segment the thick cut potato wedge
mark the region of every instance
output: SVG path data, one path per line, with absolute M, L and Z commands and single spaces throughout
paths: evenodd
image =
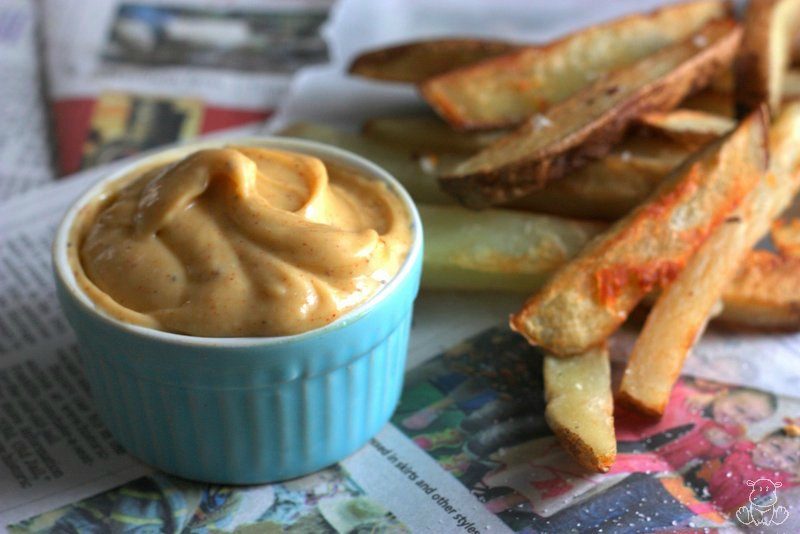
M 432 78 L 420 86 L 423 96 L 444 119 L 457 128 L 481 129 L 513 126 L 567 98 L 607 72 L 630 64 L 664 47 L 680 41 L 698 30 L 708 21 L 726 16 L 730 11 L 727 2 L 702 0 L 663 8 L 651 13 L 636 14 L 585 29 L 543 46 L 533 46 Z
M 367 139 L 358 134 L 339 130 L 320 124 L 301 123 L 290 126 L 280 133 L 281 135 L 317 141 L 333 145 L 358 154 L 384 168 L 400 181 L 412 197 L 419 202 L 451 204 L 452 199 L 439 190 L 435 175 L 442 166 L 450 166 L 461 159 L 455 156 L 424 154 L 399 146 L 390 146 Z
M 709 238 L 698 250 L 675 280 L 662 293 L 654 305 L 634 346 L 620 387 L 619 398 L 627 404 L 648 415 L 658 416 L 662 414 L 686 357 L 705 327 L 711 313 L 748 253 L 760 238 L 766 234 L 775 218 L 786 209 L 800 186 L 800 175 L 797 171 L 800 160 L 800 148 L 794 132 L 800 131 L 800 106 L 793 106 L 780 115 L 770 134 L 770 146 L 771 162 L 769 170 L 736 210 Z
M 763 102 L 767 102 L 773 114 L 777 113 L 780 107 L 785 72 L 790 64 L 792 43 L 800 11 L 800 0 L 750 0 L 744 17 L 745 29 L 740 51 L 735 64 L 736 80 L 736 100 L 738 108 L 744 112 L 755 108 Z
M 350 74 L 378 80 L 398 82 L 419 83 L 442 73 L 518 50 L 522 45 L 497 40 L 460 38 L 446 38 L 411 42 L 365 52 L 355 58 L 348 69 Z
M 586 469 L 598 472 L 607 472 L 616 458 L 616 442 L 614 425 L 609 356 L 607 348 L 601 347 L 570 358 L 562 358 L 546 355 L 544 361 L 544 376 L 546 407 L 545 414 L 546 420 L 564 448 Z
M 692 254 L 755 186 L 766 167 L 766 127 L 764 114 L 755 113 L 749 117 L 729 136 L 708 146 L 684 164 L 654 192 L 648 200 L 589 244 L 578 257 L 563 268 L 511 318 L 510 326 L 535 345 L 540 345 L 559 356 L 579 354 L 601 343 L 619 327 L 630 312 L 649 291 L 674 279 Z
M 531 290 L 541 286 L 554 271 L 572 257 L 593 237 L 604 229 L 604 224 L 570 220 L 544 215 L 531 214 L 508 210 L 488 210 L 477 212 L 457 206 L 418 205 L 423 224 L 426 242 L 422 283 L 424 287 L 443 289 L 461 289 L 510 291 L 523 286 Z
M 362 133 L 368 138 L 391 145 L 397 145 L 424 153 L 428 152 L 443 153 L 456 153 L 471 154 L 488 146 L 502 136 L 504 132 L 460 132 L 453 129 L 435 116 L 412 116 L 410 117 L 392 117 L 371 119 L 362 126 Z
M 691 147 L 663 138 L 629 136 L 604 158 L 590 163 L 549 184 L 542 189 L 509 203 L 507 207 L 568 217 L 613 221 L 625 215 L 647 198 L 668 174 L 682 163 L 692 152 Z
M 613 72 L 548 111 L 546 115 L 536 116 L 518 129 L 462 163 L 440 179 L 441 187 L 469 207 L 479 207 L 506 202 L 541 188 L 548 182 L 605 155 L 620 140 L 629 124 L 644 113 L 672 109 L 689 93 L 707 83 L 713 75 L 731 62 L 742 31 L 731 19 L 711 22 L 697 34 L 675 45 L 663 49 L 627 67 Z
M 717 139 L 732 130 L 737 123 L 731 118 L 695 110 L 679 109 L 668 112 L 655 112 L 644 115 L 638 119 L 639 124 L 649 133 L 661 135 L 692 147 L 698 147 Z

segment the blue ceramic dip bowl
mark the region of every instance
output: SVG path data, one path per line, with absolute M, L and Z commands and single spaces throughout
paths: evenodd
M 412 222 L 412 243 L 407 258 L 396 276 L 370 299 L 328 325 L 298 335 L 256 338 L 210 338 L 179 335 L 125 323 L 104 314 L 81 289 L 73 270 L 77 256 L 73 227 L 77 215 L 107 190 L 110 184 L 142 166 L 179 159 L 199 149 L 219 146 L 223 143 L 198 143 L 162 152 L 114 173 L 89 190 L 70 208 L 57 231 L 53 247 L 56 288 L 61 305 L 79 340 L 84 367 L 99 414 L 114 436 L 131 454 L 164 471 L 187 478 L 218 483 L 241 484 L 268 482 L 300 476 L 337 462 L 361 447 L 388 422 L 401 392 L 413 306 L 420 282 L 423 243 L 421 221 L 412 200 L 394 178 L 377 166 L 353 154 L 332 147 L 296 139 L 266 137 L 230 140 L 228 144 L 266 147 L 308 154 L 352 169 L 369 178 L 384 182 L 405 204 Z

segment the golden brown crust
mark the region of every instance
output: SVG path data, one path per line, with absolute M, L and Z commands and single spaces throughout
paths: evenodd
M 467 206 L 479 208 L 512 200 L 544 186 L 547 182 L 606 154 L 621 139 L 629 123 L 645 113 L 672 109 L 688 94 L 707 83 L 719 70 L 729 64 L 733 57 L 741 35 L 738 25 L 731 19 L 711 22 L 695 36 L 658 52 L 630 66 L 612 73 L 554 107 L 544 116 L 535 117 L 515 131 L 456 167 L 450 174 L 440 178 L 440 186 Z
M 646 202 L 589 244 L 578 257 L 558 271 L 543 289 L 531 297 L 510 322 L 511 328 L 525 336 L 532 344 L 540 345 L 557 355 L 579 354 L 605 340 L 623 321 L 645 294 L 677 274 L 691 255 L 755 185 L 766 166 L 766 117 L 761 113 L 750 116 L 731 136 L 709 146 L 679 168 Z
M 348 69 L 350 74 L 378 80 L 398 82 L 419 83 L 439 74 L 517 50 L 521 45 L 497 40 L 466 38 L 452 38 L 417 41 L 364 52 L 355 58 Z
M 599 454 L 584 441 L 581 436 L 566 426 L 562 425 L 548 417 L 546 417 L 548 424 L 561 444 L 573 458 L 575 458 L 582 467 L 588 470 L 603 473 L 608 472 L 612 466 L 616 458 L 616 451 Z

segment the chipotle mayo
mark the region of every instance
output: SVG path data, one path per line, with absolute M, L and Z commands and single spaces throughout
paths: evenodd
M 78 244 L 76 274 L 90 298 L 104 311 L 123 321 L 181 334 L 216 337 L 239 336 L 276 336 L 296 334 L 328 324 L 375 293 L 397 273 L 409 250 L 411 238 L 410 218 L 402 202 L 381 182 L 368 179 L 347 168 L 328 164 L 311 156 L 263 148 L 231 147 L 198 151 L 178 162 L 140 171 L 92 208 L 79 215 L 74 242 Z

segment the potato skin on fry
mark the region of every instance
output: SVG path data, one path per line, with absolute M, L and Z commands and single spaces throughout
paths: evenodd
M 439 74 L 517 50 L 521 45 L 498 40 L 460 38 L 448 38 L 410 42 L 365 52 L 355 58 L 347 70 L 351 74 L 382 81 L 420 83 Z
M 532 344 L 541 346 L 559 356 L 579 354 L 600 343 L 618 328 L 646 293 L 678 273 L 688 259 L 730 212 L 755 185 L 766 167 L 766 126 L 763 114 L 753 114 L 729 136 L 707 147 L 679 168 L 646 202 L 589 244 L 577 258 L 558 271 L 545 287 L 528 300 L 520 311 L 511 318 L 510 327 L 525 336 Z
M 741 30 L 734 21 L 727 19 L 711 22 L 693 37 L 655 53 L 625 68 L 613 72 L 549 110 L 546 115 L 535 117 L 513 132 L 457 166 L 449 173 L 440 178 L 440 186 L 468 207 L 480 208 L 509 201 L 541 188 L 548 182 L 607 154 L 622 137 L 630 123 L 645 113 L 672 109 L 689 93 L 707 84 L 714 75 L 731 62 L 741 35 Z
M 544 377 L 546 406 L 545 415 L 547 422 L 564 448 L 587 470 L 598 472 L 607 472 L 614 462 L 616 455 L 616 442 L 615 438 L 609 355 L 606 347 L 600 347 L 570 358 L 562 358 L 546 355 L 544 361 Z

